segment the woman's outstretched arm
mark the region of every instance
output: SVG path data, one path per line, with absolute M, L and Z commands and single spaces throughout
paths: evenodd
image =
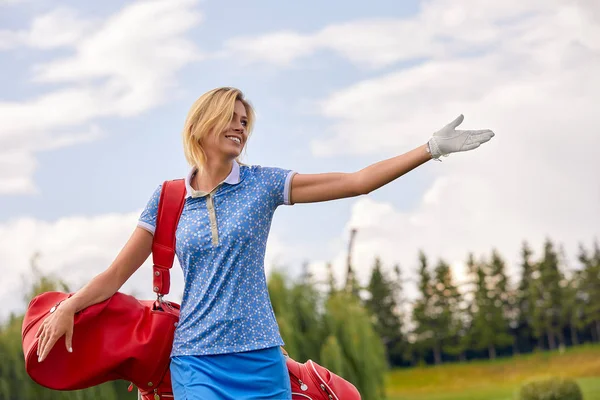
M 495 134 L 490 130 L 456 130 L 464 118 L 461 114 L 457 119 L 435 133 L 427 143 L 401 155 L 375 163 L 359 171 L 351 173 L 296 174 L 293 178 L 291 189 L 291 203 L 305 203 L 325 201 L 357 196 L 367 194 L 393 181 L 433 158 L 437 159 L 441 156 L 446 156 L 452 153 L 472 150 L 491 139 Z
M 293 178 L 291 190 L 291 202 L 296 203 L 305 203 L 325 201 L 357 196 L 367 194 L 389 183 L 431 159 L 431 155 L 427 149 L 427 145 L 422 145 L 406 153 L 371 165 L 359 171 L 351 173 L 296 174 Z

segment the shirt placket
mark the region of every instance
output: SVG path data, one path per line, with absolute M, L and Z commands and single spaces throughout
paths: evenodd
M 218 227 L 216 215 L 216 211 L 214 199 L 216 192 L 220 186 L 215 187 L 211 192 L 207 193 L 206 192 L 196 191 L 194 197 L 206 197 L 206 205 L 209 219 L 209 223 L 211 234 L 212 242 L 213 246 L 217 246 L 219 242 Z
M 212 192 L 208 193 L 207 198 L 207 207 L 210 225 L 212 241 L 213 247 L 219 244 L 218 228 L 214 200 L 214 196 L 217 189 L 216 187 Z

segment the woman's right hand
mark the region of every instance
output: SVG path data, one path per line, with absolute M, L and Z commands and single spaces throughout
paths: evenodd
M 74 323 L 74 316 L 75 312 L 68 307 L 67 304 L 63 303 L 57 307 L 55 311 L 46 318 L 40 326 L 36 334 L 38 338 L 38 349 L 37 353 L 38 357 L 38 362 L 42 362 L 47 356 L 57 341 L 64 335 L 67 351 L 72 352 L 72 339 Z
M 130 238 L 115 260 L 108 269 L 98 275 L 71 297 L 61 303 L 42 323 L 36 333 L 38 340 L 38 361 L 42 363 L 57 341 L 64 335 L 67 351 L 72 352 L 72 341 L 74 322 L 74 316 L 77 311 L 83 310 L 92 305 L 102 302 L 112 296 L 123 284 L 143 263 L 151 254 L 153 239 L 153 234 L 143 228 L 137 227 Z

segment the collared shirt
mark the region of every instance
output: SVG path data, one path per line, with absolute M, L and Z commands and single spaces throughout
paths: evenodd
M 186 200 L 176 233 L 176 253 L 184 275 L 184 289 L 179 323 L 175 333 L 172 356 L 220 354 L 253 350 L 283 345 L 269 297 L 264 269 L 264 258 L 267 240 L 273 215 L 278 206 L 290 203 L 291 178 L 295 175 L 293 171 L 270 167 L 252 166 L 240 166 L 235 160 L 231 172 L 224 181 L 209 193 L 195 191 L 190 185 L 195 169 L 186 178 Z M 161 184 L 158 186 L 141 215 L 137 225 L 154 233 Z

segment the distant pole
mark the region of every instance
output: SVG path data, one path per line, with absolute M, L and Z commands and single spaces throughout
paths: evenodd
M 353 286 L 355 282 L 355 277 L 353 268 L 352 263 L 352 256 L 355 237 L 358 229 L 354 228 L 350 232 L 350 237 L 348 245 L 347 254 L 347 268 L 346 281 L 345 286 L 348 291 L 353 291 L 354 287 Z

